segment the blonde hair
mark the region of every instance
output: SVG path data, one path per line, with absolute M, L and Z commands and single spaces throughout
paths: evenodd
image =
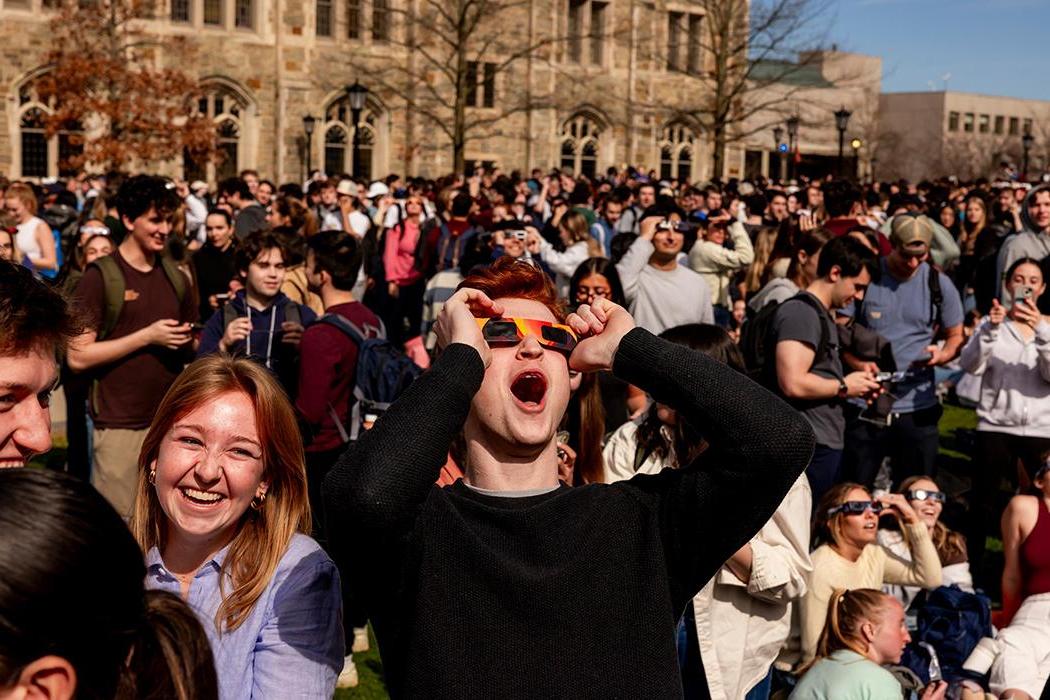
M 878 590 L 872 589 L 858 589 L 850 590 L 837 588 L 833 592 L 828 604 L 825 622 L 817 647 L 816 656 L 799 670 L 800 675 L 806 673 L 819 659 L 827 657 L 839 650 L 850 650 L 866 657 L 867 645 L 862 636 L 861 627 L 866 622 L 881 622 L 887 603 L 893 598 Z
M 833 544 L 841 542 L 842 521 L 845 517 L 844 513 L 840 512 L 828 517 L 828 511 L 847 502 L 850 491 L 857 489 L 864 491 L 870 500 L 870 491 L 863 485 L 851 482 L 846 482 L 835 485 L 824 494 L 819 503 L 815 514 L 812 528 L 813 542 L 814 547 L 824 543 Z
M 178 420 L 204 403 L 230 392 L 239 392 L 248 396 L 254 407 L 256 425 L 262 447 L 263 474 L 269 485 L 264 503 L 245 512 L 222 565 L 220 592 L 222 600 L 215 617 L 216 630 L 233 630 L 245 621 L 269 583 L 294 534 L 309 533 L 311 524 L 302 441 L 293 409 L 281 387 L 267 370 L 248 360 L 216 355 L 197 360 L 182 372 L 163 398 L 145 438 L 139 457 L 139 479 L 131 529 L 143 551 L 163 546 L 167 535 L 168 520 L 160 505 L 156 490 L 149 483 L 150 464 L 157 459 L 163 439 Z M 232 590 L 225 590 L 226 575 L 232 579 Z
M 747 272 L 744 280 L 745 288 L 748 294 L 757 293 L 762 287 L 765 280 L 767 267 L 769 266 L 776 244 L 779 232 L 779 227 L 764 227 L 757 234 L 754 246 L 754 259 Z
M 29 213 L 34 216 L 37 214 L 38 204 L 37 196 L 31 186 L 22 182 L 15 182 L 8 186 L 4 194 L 5 198 L 11 198 L 18 199 L 26 208 Z
M 559 227 L 568 233 L 569 241 L 569 245 L 582 241 L 588 242 L 588 257 L 601 257 L 603 254 L 597 241 L 591 236 L 586 217 L 582 214 L 576 211 L 569 211 L 562 218 L 560 222 Z

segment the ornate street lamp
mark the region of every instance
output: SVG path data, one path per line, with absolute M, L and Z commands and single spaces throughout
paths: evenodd
M 862 140 L 858 138 L 853 138 L 850 143 L 850 145 L 853 150 L 853 174 L 855 179 L 860 180 L 859 159 L 859 151 L 863 144 Z
M 306 178 L 309 178 L 312 170 L 312 135 L 314 132 L 316 120 L 312 115 L 307 115 L 302 118 L 303 127 L 306 138 Z
M 795 177 L 795 166 L 794 162 L 797 149 L 800 119 L 797 115 L 793 115 L 786 120 L 786 125 L 788 133 L 789 145 L 789 178 Z
M 777 126 L 773 128 L 773 134 L 776 157 L 776 179 L 782 179 L 782 162 L 783 158 L 782 153 L 782 145 L 783 127 Z
M 1027 181 L 1028 177 L 1029 163 L 1029 154 L 1034 142 L 1034 138 L 1030 132 L 1026 131 L 1022 137 L 1023 155 L 1021 177 L 1022 181 Z
M 351 112 L 353 132 L 352 149 L 353 162 L 352 173 L 355 177 L 361 174 L 359 146 L 359 126 L 361 113 L 364 107 L 369 89 L 355 80 L 354 84 L 346 86 L 345 90 Z
M 834 113 L 836 125 L 839 135 L 838 160 L 838 173 L 840 177 L 843 172 L 844 140 L 845 133 L 848 128 L 849 119 L 852 113 L 843 106 L 839 110 Z

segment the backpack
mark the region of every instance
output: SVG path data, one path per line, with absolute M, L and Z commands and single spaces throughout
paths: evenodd
M 748 376 L 753 380 L 779 394 L 779 387 L 775 374 L 775 342 L 770 342 L 775 317 L 778 311 L 787 301 L 800 300 L 817 312 L 821 330 L 821 336 L 819 344 L 815 350 L 814 364 L 828 352 L 830 347 L 830 337 L 823 317 L 827 312 L 821 303 L 809 294 L 801 292 L 783 303 L 775 302 L 768 303 L 752 318 L 745 322 L 741 329 L 740 344 Z
M 370 423 L 387 410 L 397 397 L 422 373 L 422 369 L 386 339 L 385 330 L 380 322 L 380 328 L 370 326 L 360 327 L 338 313 L 326 313 L 318 319 L 318 323 L 326 323 L 342 331 L 357 345 L 358 350 L 356 371 L 349 417 L 349 433 L 332 406 L 328 406 L 329 412 L 344 443 L 356 441 L 366 421 Z
M 962 590 L 956 585 L 939 587 L 927 593 L 924 605 L 919 602 L 917 629 L 912 635 L 912 641 L 906 648 L 900 663 L 916 673 L 925 684 L 929 682 L 930 655 L 919 643 L 931 644 L 936 653 L 941 672 L 945 680 L 952 680 L 968 677 L 962 666 L 981 638 L 992 636 L 989 599 L 981 593 L 969 593 Z
M 112 256 L 104 256 L 90 264 L 97 267 L 101 274 L 104 290 L 104 313 L 96 338 L 99 341 L 107 339 L 116 326 L 123 307 L 126 288 L 126 281 L 118 263 Z M 159 256 L 158 261 L 172 286 L 181 305 L 189 290 L 189 280 L 168 256 Z

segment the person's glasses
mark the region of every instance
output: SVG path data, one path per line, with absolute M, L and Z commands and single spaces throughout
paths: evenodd
M 504 317 L 500 318 L 475 318 L 489 347 L 509 347 L 517 345 L 528 336 L 532 336 L 544 347 L 570 354 L 578 342 L 575 334 L 569 326 L 545 321 L 515 317 Z
M 612 291 L 606 287 L 594 287 L 594 288 L 583 286 L 577 287 L 576 298 L 579 300 L 598 298 L 598 297 L 605 298 L 609 296 Z
M 908 501 L 932 501 L 944 504 L 946 500 L 946 494 L 941 491 L 932 491 L 924 489 L 916 489 L 905 492 L 905 495 Z
M 111 232 L 108 227 L 102 226 L 82 226 L 79 230 L 80 235 L 94 236 L 96 235 L 109 236 Z
M 842 513 L 848 515 L 858 515 L 870 510 L 876 514 L 881 513 L 884 508 L 882 503 L 878 501 L 848 501 L 837 506 L 828 509 L 827 516 L 830 517 L 838 513 Z

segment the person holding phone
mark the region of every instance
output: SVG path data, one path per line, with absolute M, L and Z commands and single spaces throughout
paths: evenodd
M 1018 485 L 1016 464 L 1019 460 L 1030 475 L 1039 468 L 1039 455 L 1050 448 L 1050 325 L 1038 309 L 1038 303 L 1046 288 L 1040 264 L 1035 259 L 1026 257 L 1015 261 L 1007 271 L 1006 289 L 1012 302 L 1009 311 L 996 299 L 990 312 L 963 349 L 960 360 L 963 369 L 981 379 L 980 399 L 977 408 L 978 419 L 975 482 L 971 492 L 971 511 L 975 516 L 968 519 L 968 540 L 975 573 L 980 571 L 979 562 L 983 555 L 985 536 L 997 531 L 998 518 L 1009 496 L 998 489 L 1004 477 L 1015 491 Z

